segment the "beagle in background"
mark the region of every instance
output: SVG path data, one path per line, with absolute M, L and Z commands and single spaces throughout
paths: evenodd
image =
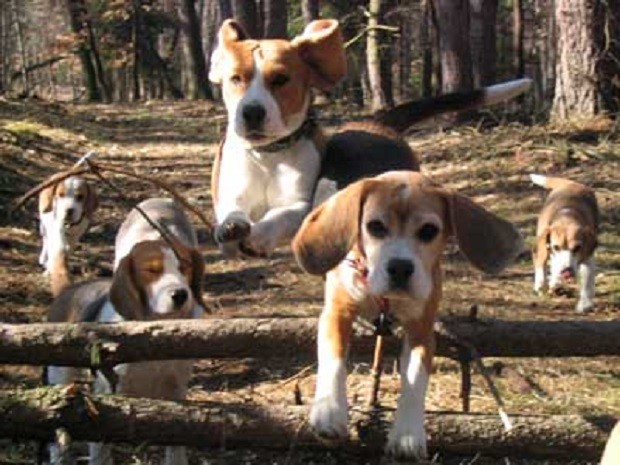
M 339 179 L 375 175 L 388 170 L 415 169 L 410 155 L 411 149 L 400 136 L 411 125 L 438 114 L 497 103 L 520 94 L 529 88 L 531 80 L 521 79 L 471 92 L 452 94 L 403 104 L 376 116 L 365 123 L 343 128 L 332 139 L 324 137 L 312 111 L 312 94 L 314 90 L 327 91 L 332 90 L 346 73 L 345 47 L 338 20 L 322 19 L 309 23 L 302 34 L 290 40 L 256 40 L 249 38 L 238 23 L 227 19 L 218 32 L 218 47 L 213 52 L 209 77 L 212 82 L 221 86 L 228 117 L 228 126 L 214 164 L 211 186 L 217 224 L 215 238 L 224 254 L 268 255 L 278 246 L 287 244 L 297 231 L 313 204 L 313 198 L 320 173 Z
M 595 263 L 594 252 L 598 244 L 597 239 L 599 224 L 599 212 L 596 197 L 592 189 L 582 184 L 562 178 L 549 177 L 531 173 L 530 178 L 534 184 L 551 190 L 538 217 L 536 239 L 533 257 L 535 272 L 534 292 L 541 293 L 547 284 L 545 270 L 548 260 L 550 270 L 548 284 L 549 290 L 553 292 L 557 290 L 568 281 L 574 279 L 579 271 L 580 295 L 576 308 L 577 312 L 585 312 L 594 309 L 595 279 Z
M 52 304 L 47 319 L 52 322 L 78 322 L 83 321 L 110 322 L 200 318 L 203 312 L 202 285 L 204 266 L 202 257 L 198 251 L 195 232 L 188 218 L 180 206 L 170 199 L 149 199 L 139 205 L 148 216 L 169 232 L 168 240 L 163 240 L 157 231 L 134 208 L 123 223 L 116 238 L 116 253 L 117 263 L 112 280 L 106 284 L 86 283 L 65 288 Z M 184 400 L 191 373 L 192 360 L 143 362 L 119 365 L 113 368 L 118 378 L 116 392 L 123 395 L 171 400 Z M 90 464 L 112 464 L 111 446 L 93 442 L 90 446 Z M 74 377 L 75 370 L 65 367 L 48 367 L 48 384 L 69 384 Z M 166 450 L 166 465 L 187 464 L 185 447 L 169 446 Z M 94 386 L 95 392 L 108 393 L 113 390 L 107 379 L 98 373 Z M 54 445 L 51 450 L 52 462 L 59 460 L 59 449 Z
M 48 187 L 40 192 L 39 199 L 40 234 L 42 239 L 42 247 L 38 263 L 50 272 L 50 267 L 48 261 L 51 234 L 58 238 L 57 231 L 66 236 L 65 244 L 68 252 L 75 247 L 77 243 L 92 223 L 94 213 L 98 205 L 98 199 L 94 188 L 83 177 L 72 176 Z
M 300 266 L 309 273 L 319 275 L 326 274 L 325 301 L 318 325 L 318 369 L 315 396 L 310 415 L 310 423 L 320 435 L 328 437 L 346 437 L 347 431 L 346 359 L 353 322 L 359 314 L 373 321 L 380 312 L 381 301 L 387 300 L 390 315 L 402 325 L 405 334 L 400 362 L 402 386 L 394 422 L 388 436 L 387 452 L 398 457 L 421 458 L 427 455 L 424 420 L 425 398 L 435 345 L 433 325 L 442 294 L 442 255 L 447 239 L 454 236 L 465 257 L 477 268 L 488 273 L 497 273 L 509 264 L 521 250 L 521 237 L 514 226 L 484 209 L 465 197 L 441 188 L 419 173 L 410 171 L 392 171 L 373 178 L 357 181 L 330 198 L 307 216 L 292 243 L 293 251 Z

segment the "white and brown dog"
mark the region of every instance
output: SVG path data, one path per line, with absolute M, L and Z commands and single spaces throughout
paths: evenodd
M 50 236 L 58 237 L 57 231 L 66 238 L 63 239 L 68 252 L 75 247 L 77 243 L 92 223 L 94 213 L 98 205 L 98 199 L 94 188 L 83 178 L 76 176 L 72 176 L 50 186 L 40 192 L 39 197 L 39 205 L 40 233 L 42 240 L 42 247 L 39 259 L 39 264 L 49 271 L 48 254 Z
M 594 253 L 597 246 L 597 239 L 599 224 L 599 212 L 596 197 L 593 190 L 582 184 L 565 179 L 533 174 L 529 176 L 533 183 L 551 191 L 538 218 L 536 240 L 533 256 L 535 271 L 535 280 L 534 289 L 536 293 L 542 292 L 547 284 L 545 270 L 548 260 L 550 269 L 548 285 L 550 291 L 556 291 L 566 282 L 575 278 L 578 271 L 580 283 L 580 294 L 576 309 L 579 313 L 593 310 L 595 289 L 595 262 Z
M 158 232 L 134 208 L 122 224 L 116 239 L 116 252 L 117 264 L 111 283 L 106 286 L 99 281 L 69 286 L 57 297 L 50 309 L 48 320 L 54 322 L 74 322 L 85 321 L 110 322 L 200 318 L 204 308 L 202 298 L 203 260 L 197 249 L 195 232 L 188 218 L 180 206 L 170 199 L 151 199 L 139 204 L 143 211 L 154 221 L 169 232 L 168 240 L 163 240 Z M 184 400 L 191 373 L 192 361 L 185 360 L 144 362 L 119 365 L 113 368 L 119 380 L 115 391 L 122 395 L 171 400 Z M 112 464 L 111 449 L 109 445 L 94 443 L 89 446 L 91 464 Z M 48 367 L 48 380 L 49 384 L 68 384 L 74 379 L 75 370 L 64 367 Z M 178 446 L 166 448 L 166 465 L 182 465 L 187 463 L 185 448 Z M 98 375 L 94 385 L 97 392 L 111 392 L 112 388 L 105 377 Z M 52 462 L 59 460 L 59 449 L 54 446 L 51 451 Z M 58 262 L 55 254 L 54 263 Z
M 228 115 L 228 126 L 212 172 L 212 189 L 217 225 L 215 237 L 224 253 L 235 254 L 238 250 L 249 255 L 268 255 L 278 246 L 287 244 L 294 235 L 311 208 L 318 178 L 322 173 L 339 181 L 378 174 L 390 169 L 418 169 L 412 164 L 411 149 L 399 135 L 413 124 L 440 113 L 493 104 L 521 94 L 530 86 L 530 79 L 518 80 L 476 91 L 449 95 L 416 102 L 409 102 L 379 115 L 371 121 L 342 128 L 336 136 L 325 140 L 311 110 L 313 89 L 325 91 L 332 89 L 346 73 L 345 47 L 337 20 L 323 19 L 311 22 L 301 35 L 291 40 L 251 40 L 234 20 L 225 20 L 218 34 L 218 46 L 213 54 L 209 76 L 211 81 L 222 86 L 223 96 Z
M 485 272 L 496 273 L 509 264 L 521 250 L 521 237 L 513 226 L 461 195 L 443 189 L 418 173 L 410 171 L 394 171 L 350 184 L 309 214 L 293 241 L 293 250 L 301 267 L 309 273 L 320 275 L 327 273 L 325 289 L 325 304 L 319 320 L 318 337 L 318 370 L 315 397 L 310 416 L 310 423 L 319 434 L 330 437 L 346 437 L 347 431 L 346 359 L 353 322 L 359 314 L 373 320 L 379 313 L 379 299 L 388 299 L 389 312 L 403 327 L 405 336 L 400 363 L 402 386 L 394 423 L 388 437 L 387 451 L 396 456 L 418 458 L 426 456 L 426 436 L 424 424 L 425 398 L 435 346 L 433 325 L 442 294 L 442 253 L 449 237 L 455 238 L 462 252 L 473 265 Z

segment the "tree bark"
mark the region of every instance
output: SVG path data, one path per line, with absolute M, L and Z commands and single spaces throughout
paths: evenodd
M 473 88 L 473 81 L 470 49 L 469 44 L 469 0 L 435 0 L 435 9 L 438 23 L 439 35 L 440 58 L 442 71 L 442 92 L 445 93 L 470 90 Z
M 209 83 L 207 70 L 205 62 L 205 54 L 203 49 L 202 42 L 200 22 L 195 9 L 194 0 L 181 0 L 179 7 L 179 14 L 185 39 L 183 40 L 185 56 L 190 65 L 189 80 L 189 97 L 192 99 L 213 99 Z
M 302 15 L 304 19 L 304 23 L 307 24 L 314 20 L 319 18 L 320 9 L 319 0 L 301 0 Z
M 255 0 L 232 0 L 233 13 L 235 18 L 241 25 L 249 37 L 259 39 L 262 35 L 262 29 L 259 23 L 259 15 Z
M 271 39 L 277 38 L 282 39 L 286 39 L 288 35 L 287 30 L 288 21 L 287 0 L 265 0 L 264 5 L 264 38 Z
M 113 365 L 124 362 L 171 359 L 273 357 L 294 355 L 282 351 L 282 347 L 295 347 L 294 356 L 313 360 L 316 356 L 316 336 L 317 320 L 313 318 L 235 318 L 229 319 L 207 319 L 199 321 L 131 322 L 109 324 L 81 324 L 77 325 L 49 323 L 15 324 L 0 324 L 0 363 L 13 364 L 91 366 L 94 360 L 103 365 Z M 463 357 L 472 346 L 481 357 L 587 357 L 620 355 L 620 346 L 617 336 L 620 332 L 620 321 L 517 321 L 483 320 L 470 322 L 459 319 L 446 319 L 436 324 L 437 355 L 456 359 Z M 350 352 L 353 357 L 372 357 L 375 343 L 373 328 L 356 324 L 352 339 Z M 386 353 L 399 354 L 401 338 L 391 337 L 385 341 Z
M 23 29 L 21 21 L 21 17 L 16 0 L 12 0 L 11 7 L 12 5 L 13 20 L 16 28 L 17 46 L 20 57 L 21 74 L 23 86 L 23 94 L 27 97 L 30 93 L 30 89 L 31 89 L 28 70 L 27 56 L 26 53 Z
M 367 54 L 367 68 L 370 91 L 371 107 L 371 111 L 378 111 L 387 108 L 389 103 L 384 91 L 384 86 L 382 82 L 383 74 L 381 70 L 380 43 L 380 35 L 378 29 L 381 10 L 382 0 L 369 0 L 368 14 L 366 56 Z
M 492 84 L 495 80 L 497 62 L 496 45 L 496 24 L 497 18 L 498 0 L 470 0 L 471 16 L 471 47 L 473 78 L 475 88 Z
M 0 403 L 0 437 L 51 441 L 54 430 L 63 427 L 75 441 L 98 441 L 208 447 L 290 449 L 292 443 L 300 446 L 326 448 L 309 429 L 307 407 L 299 406 L 197 403 L 179 403 L 146 399 L 91 395 L 72 387 L 2 391 Z M 430 449 L 450 453 L 501 456 L 509 455 L 547 457 L 598 458 L 615 421 L 612 417 L 584 417 L 576 415 L 511 415 L 515 428 L 506 434 L 497 415 L 440 413 L 427 413 L 425 418 Z M 385 434 L 393 413 L 379 410 L 366 411 L 350 410 L 350 443 L 339 443 L 339 448 L 359 450 L 363 444 L 365 453 L 382 453 L 385 442 Z
M 514 53 L 513 60 L 516 77 L 523 77 L 525 74 L 524 40 L 524 28 L 523 7 L 522 0 L 513 0 L 513 47 Z
M 420 24 L 420 46 L 423 54 L 422 77 L 422 98 L 428 98 L 432 96 L 433 55 L 433 48 L 432 31 L 433 25 L 431 9 L 432 8 L 432 4 L 431 0 L 423 0 L 422 5 L 422 14 Z
M 594 29 L 596 24 L 594 0 L 555 0 L 555 14 L 557 29 L 557 35 L 556 46 L 557 50 L 555 92 L 551 113 L 553 118 L 562 120 L 578 118 L 592 117 L 598 112 L 597 97 L 596 52 L 595 36 Z
M 219 0 L 218 3 L 220 18 L 221 21 L 228 19 L 233 17 L 233 10 L 231 2 L 231 0 Z

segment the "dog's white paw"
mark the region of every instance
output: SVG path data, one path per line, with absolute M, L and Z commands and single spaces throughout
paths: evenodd
M 576 307 L 576 312 L 580 313 L 584 313 L 592 311 L 594 308 L 594 303 L 591 299 L 586 297 L 583 297 L 579 299 L 579 300 Z
M 257 223 L 252 226 L 249 237 L 243 242 L 243 246 L 250 251 L 259 256 L 267 257 L 267 256 L 271 255 L 277 246 L 277 235 L 273 232 L 270 224 Z
M 346 438 L 348 434 L 347 428 L 348 418 L 347 407 L 346 403 L 339 402 L 331 397 L 324 397 L 314 401 L 310 414 L 310 423 L 315 432 L 320 436 L 327 438 Z
M 396 421 L 388 436 L 388 441 L 386 447 L 386 453 L 398 458 L 414 459 L 421 460 L 427 458 L 427 449 L 426 432 L 424 426 L 423 421 L 409 419 L 409 422 L 403 421 Z

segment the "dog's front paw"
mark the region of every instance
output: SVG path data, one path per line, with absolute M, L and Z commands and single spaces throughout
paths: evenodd
M 591 299 L 586 297 L 587 298 L 580 298 L 577 304 L 576 308 L 576 312 L 579 313 L 585 313 L 593 311 L 594 307 L 594 303 Z
M 220 244 L 233 241 L 238 242 L 243 240 L 250 235 L 251 226 L 242 212 L 233 212 L 227 216 L 223 223 L 219 224 L 216 228 L 214 234 L 215 240 Z
M 277 236 L 274 232 L 269 224 L 261 223 L 256 223 L 251 229 L 249 236 L 240 245 L 240 250 L 247 255 L 261 257 L 269 257 L 277 246 Z
M 426 434 L 423 421 L 414 420 L 409 418 L 402 421 L 397 421 L 392 428 L 388 436 L 388 440 L 386 450 L 388 454 L 398 458 L 421 460 L 427 458 Z M 407 419 L 410 423 L 405 424 Z
M 326 397 L 315 400 L 312 407 L 309 420 L 312 427 L 317 434 L 322 437 L 331 439 L 346 438 L 348 434 L 347 427 L 348 420 L 347 415 L 347 405 L 341 403 L 330 397 Z

